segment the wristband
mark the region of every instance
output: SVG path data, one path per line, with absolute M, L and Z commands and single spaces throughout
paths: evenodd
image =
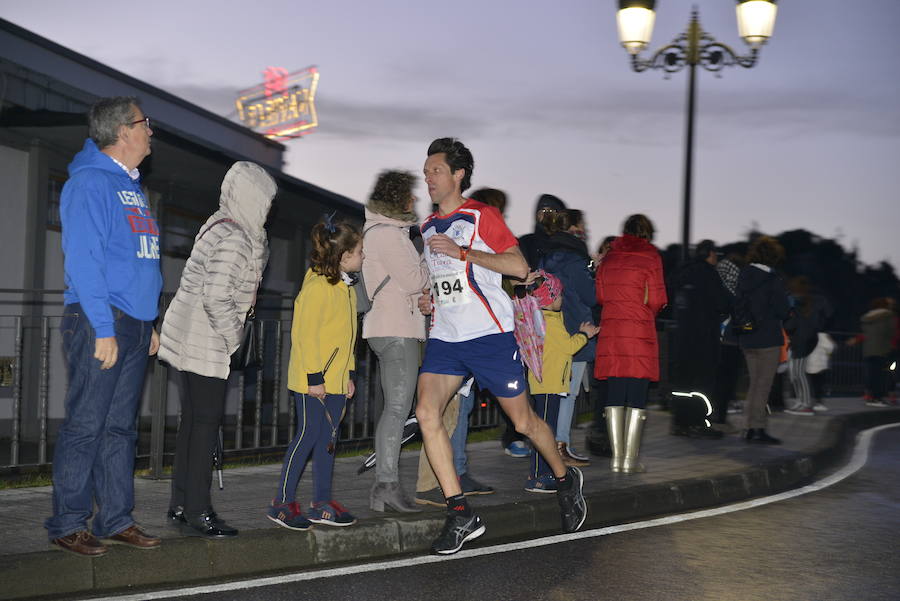
M 465 262 L 467 262 L 467 256 L 470 249 L 466 246 L 461 246 L 460 249 L 460 255 L 459 260 Z

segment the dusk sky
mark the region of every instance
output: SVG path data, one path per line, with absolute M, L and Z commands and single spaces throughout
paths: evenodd
M 516 235 L 531 231 L 535 199 L 549 192 L 587 213 L 592 243 L 619 230 L 625 215 L 645 211 L 657 225 L 657 245 L 664 246 L 680 239 L 686 71 L 665 80 L 659 72 L 633 73 L 615 32 L 616 0 L 520 0 L 268 2 L 189 1 L 116 4 L 91 0 L 26 2 L 0 0 L 2 18 L 233 120 L 235 91 L 258 84 L 269 64 L 293 71 L 315 63 L 321 71 L 317 100 L 319 131 L 288 144 L 287 173 L 364 202 L 378 171 L 395 167 L 420 173 L 428 143 L 435 137 L 456 136 L 472 148 L 476 161 L 472 187 L 495 186 L 509 193 L 508 221 Z M 754 69 L 728 68 L 720 79 L 701 69 L 698 80 L 693 237 L 734 242 L 753 227 L 772 234 L 801 227 L 859 249 L 865 263 L 887 260 L 900 266 L 900 34 L 900 3 L 896 0 L 781 0 L 774 34 Z M 699 7 L 702 28 L 744 54 L 747 46 L 738 38 L 733 0 L 659 0 L 651 51 L 669 42 L 686 27 L 692 4 Z M 428 211 L 427 192 L 420 184 L 419 215 Z

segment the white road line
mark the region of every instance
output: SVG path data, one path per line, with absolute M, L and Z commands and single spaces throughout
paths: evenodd
M 571 541 L 672 524 L 745 510 L 789 499 L 824 489 L 846 479 L 864 466 L 868 458 L 872 438 L 880 431 L 891 428 L 900 427 L 899 423 L 878 426 L 864 431 L 858 435 L 852 457 L 848 464 L 829 476 L 807 486 L 770 496 L 711 509 L 697 511 L 644 521 L 624 524 L 597 529 L 481 548 L 468 549 L 451 556 L 420 556 L 402 559 L 290 574 L 212 585 L 198 586 L 128 595 L 92 598 L 93 601 L 141 601 L 240 590 L 326 578 L 387 570 L 482 556 L 539 547 Z

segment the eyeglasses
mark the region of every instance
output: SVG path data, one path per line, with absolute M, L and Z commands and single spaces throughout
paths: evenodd
M 134 121 L 129 124 L 130 127 L 139 123 L 143 123 L 147 129 L 150 129 L 150 119 L 147 115 L 145 117 L 139 120 Z

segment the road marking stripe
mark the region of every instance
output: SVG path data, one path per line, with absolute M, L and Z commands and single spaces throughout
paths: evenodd
M 545 546 L 570 541 L 597 537 L 705 518 L 754 508 L 815 492 L 833 485 L 852 475 L 864 466 L 868 459 L 872 439 L 878 432 L 890 428 L 900 427 L 899 423 L 878 426 L 864 431 L 858 435 L 852 457 L 848 464 L 829 476 L 806 486 L 774 495 L 715 508 L 679 514 L 640 522 L 635 522 L 579 532 L 467 550 L 448 556 L 419 556 L 395 560 L 349 566 L 217 584 L 117 596 L 90 598 L 94 601 L 142 601 L 240 590 L 312 580 L 387 570 L 482 556 Z

